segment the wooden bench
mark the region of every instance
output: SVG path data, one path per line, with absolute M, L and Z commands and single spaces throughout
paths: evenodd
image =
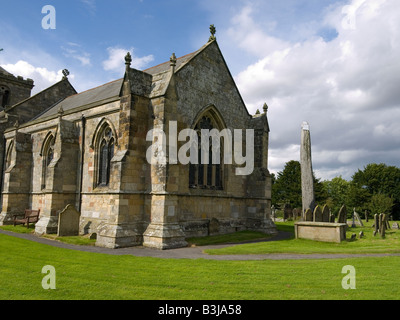
M 14 221 L 13 219 L 14 225 L 15 227 L 16 225 L 17 224 L 26 224 L 27 228 L 29 228 L 29 224 L 31 223 L 35 223 L 39 220 L 40 208 L 39 210 L 35 210 L 25 209 L 25 211 L 23 215 L 22 214 L 18 215 L 14 215 Z M 16 217 L 21 217 L 24 216 L 24 217 L 19 219 Z

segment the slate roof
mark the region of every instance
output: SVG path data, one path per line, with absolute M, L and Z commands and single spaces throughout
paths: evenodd
M 64 112 L 80 107 L 99 104 L 103 101 L 106 103 L 108 101 L 118 97 L 123 83 L 123 78 L 116 80 L 86 91 L 68 97 L 52 106 L 45 112 L 37 116 L 34 120 L 41 119 L 57 115 L 61 107 Z M 166 75 L 166 72 L 170 70 L 170 61 L 166 62 L 142 71 L 153 76 L 153 87 L 150 94 L 150 98 L 158 95 L 165 91 L 168 84 L 165 82 L 169 79 Z M 183 66 L 205 48 L 210 43 L 208 43 L 196 51 L 176 59 L 175 73 L 180 70 Z
M 115 97 L 115 98 L 119 96 L 120 91 L 122 84 L 123 80 L 122 78 L 88 90 L 68 97 L 52 106 L 48 110 L 41 114 L 35 119 L 50 117 L 50 116 L 57 115 L 60 108 L 61 107 L 65 112 L 76 108 L 95 103 Z

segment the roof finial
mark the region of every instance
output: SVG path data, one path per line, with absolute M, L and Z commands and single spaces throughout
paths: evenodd
M 209 42 L 212 41 L 216 40 L 215 33 L 216 35 L 216 29 L 213 23 L 212 25 L 211 23 L 210 27 L 210 31 L 211 35 L 209 39 Z
M 264 113 L 267 113 L 268 109 L 268 106 L 265 102 L 263 108 Z
M 132 60 L 131 54 L 128 51 L 125 57 L 125 61 L 126 69 L 128 69 L 130 67 Z
M 63 69 L 62 72 L 63 76 L 63 80 L 67 79 L 67 77 L 70 73 L 67 69 Z
M 175 54 L 176 53 L 172 53 L 171 57 L 170 58 L 170 69 L 173 74 L 175 72 L 175 68 L 177 60 Z
M 176 53 L 172 53 L 171 57 L 170 58 L 170 66 L 171 66 L 175 67 L 176 65 L 177 60 L 175 54 Z

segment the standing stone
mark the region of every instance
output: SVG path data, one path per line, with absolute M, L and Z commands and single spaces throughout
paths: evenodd
M 307 221 L 312 222 L 313 220 L 313 212 L 311 211 L 312 210 L 308 208 L 305 212 L 304 217 L 305 217 L 305 221 Z
M 317 205 L 314 210 L 313 217 L 313 221 L 316 222 L 323 222 L 322 210 L 321 210 L 320 206 Z
M 365 218 L 366 222 L 369 222 L 368 212 L 369 211 L 365 210 Z
M 313 212 L 315 208 L 315 203 L 314 186 L 312 166 L 311 151 L 311 145 L 310 130 L 308 122 L 303 122 L 302 126 L 300 155 L 301 173 L 302 197 L 302 207 L 304 213 L 309 207 Z
M 330 222 L 330 211 L 327 205 L 324 205 L 322 212 L 322 221 L 325 222 Z
M 338 223 L 347 223 L 347 210 L 345 205 L 343 205 L 339 211 L 338 218 Z

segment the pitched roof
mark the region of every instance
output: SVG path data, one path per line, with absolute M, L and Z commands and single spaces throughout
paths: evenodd
M 74 95 L 68 97 L 57 103 L 51 107 L 46 111 L 38 116 L 35 120 L 41 118 L 45 118 L 51 116 L 56 115 L 61 107 L 65 111 L 63 112 L 76 108 L 107 100 L 107 99 L 114 98 L 118 97 L 122 84 L 123 80 L 122 78 L 105 84 Z
M 12 75 L 11 76 L 13 75 L 0 66 L 0 74 L 8 75 Z
M 105 103 L 119 96 L 124 79 L 122 78 L 71 96 L 57 103 L 35 118 L 34 120 L 41 119 L 57 115 L 60 108 L 61 107 L 65 112 L 73 109 L 97 104 L 103 101 Z M 169 77 L 167 77 L 165 73 L 170 70 L 170 61 L 155 66 L 142 71 L 152 76 L 153 86 L 150 94 L 150 98 L 163 93 L 168 85 Z M 208 46 L 210 42 L 196 51 L 181 57 L 177 58 L 175 72 L 179 71 L 188 62 Z

